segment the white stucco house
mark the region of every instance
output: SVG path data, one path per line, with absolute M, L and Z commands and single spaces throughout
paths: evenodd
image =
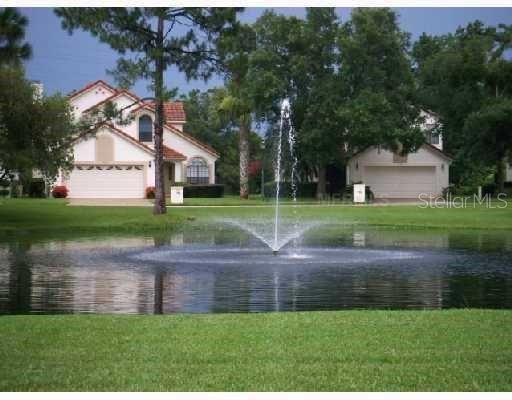
M 424 112 L 425 121 L 422 127 L 425 133 L 426 142 L 415 152 L 402 156 L 379 146 L 366 148 L 352 156 L 347 165 L 346 172 L 346 180 L 348 184 L 361 182 L 370 187 L 376 199 L 413 199 L 417 200 L 420 195 L 436 198 L 442 195 L 443 189 L 449 185 L 449 169 L 452 159 L 443 152 L 443 143 L 442 136 L 432 134 L 429 128 L 435 124 L 435 115 Z
M 93 137 L 76 141 L 73 148 L 74 158 L 74 168 L 68 173 L 60 173 L 56 185 L 65 185 L 69 191 L 68 196 L 72 198 L 144 198 L 146 188 L 155 185 L 153 127 L 155 112 L 152 102 L 143 102 L 138 96 L 128 91 L 116 89 L 101 79 L 69 95 L 69 101 L 76 118 L 109 102 L 116 104 L 119 109 L 123 109 L 123 115 L 133 117 L 128 124 L 105 123 Z M 219 156 L 215 150 L 182 131 L 187 119 L 181 102 L 165 102 L 166 121 L 164 127 L 164 173 L 166 194 L 174 182 L 185 182 L 195 184 L 215 184 L 215 162 Z

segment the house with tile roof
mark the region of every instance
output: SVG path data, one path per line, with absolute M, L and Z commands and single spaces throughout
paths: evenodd
M 129 91 L 118 89 L 100 79 L 69 95 L 69 99 L 75 118 L 79 119 L 83 115 L 101 107 L 110 102 L 114 103 L 118 109 L 123 110 L 123 116 L 129 116 L 127 124 L 105 123 L 94 136 L 78 139 L 73 146 L 74 166 L 71 171 L 59 174 L 56 184 L 67 186 L 70 198 L 143 198 L 147 187 L 155 186 L 154 160 L 155 156 L 153 135 L 155 114 L 154 103 L 145 101 Z M 183 129 L 187 119 L 182 102 L 166 102 L 164 106 L 165 110 L 164 140 L 164 173 L 166 194 L 170 192 L 170 186 L 175 183 L 204 184 L 215 184 L 215 163 L 220 155 L 212 148 L 186 133 Z

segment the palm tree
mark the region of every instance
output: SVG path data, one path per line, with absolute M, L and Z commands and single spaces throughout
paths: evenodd
M 32 51 L 31 47 L 28 43 L 24 43 L 25 31 L 29 19 L 22 15 L 14 8 L 4 8 L 0 10 L 0 64 L 16 64 L 31 57 Z
M 250 157 L 249 140 L 251 125 L 251 104 L 240 93 L 240 83 L 236 81 L 229 83 L 226 89 L 216 91 L 219 98 L 220 96 L 218 111 L 227 116 L 235 122 L 239 129 L 239 157 L 240 179 L 240 199 L 248 199 L 249 193 L 249 161 Z
M 224 96 L 220 101 L 219 111 L 228 116 L 238 125 L 239 133 L 240 177 L 240 199 L 247 199 L 249 195 L 249 173 L 248 175 L 250 153 L 249 144 L 249 140 L 251 125 L 251 120 L 252 102 L 248 90 L 247 74 L 249 67 L 249 61 L 251 52 L 255 49 L 256 39 L 255 32 L 249 25 L 243 24 L 237 24 L 230 33 L 223 36 L 217 47 L 219 54 L 221 70 L 225 75 L 226 87 L 224 91 L 218 93 Z

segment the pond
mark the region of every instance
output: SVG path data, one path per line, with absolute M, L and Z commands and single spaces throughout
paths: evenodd
M 351 226 L 323 226 L 311 229 L 294 244 L 286 245 L 276 256 L 254 236 L 236 227 L 217 224 L 153 236 L 123 237 L 104 237 L 41 241 L 29 238 L 0 243 L 0 314 L 51 313 L 121 313 L 130 314 L 252 312 L 360 309 L 404 309 L 479 308 L 512 308 L 512 232 L 484 231 L 400 230 Z

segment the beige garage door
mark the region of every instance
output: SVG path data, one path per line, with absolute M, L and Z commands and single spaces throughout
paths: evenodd
M 381 198 L 416 198 L 421 194 L 437 195 L 436 190 L 436 182 L 435 167 L 405 166 L 377 167 L 369 166 L 365 168 L 364 183 L 370 187 L 376 197 Z
M 69 197 L 74 198 L 144 198 L 143 175 L 144 170 L 142 165 L 138 166 L 123 166 L 119 165 L 103 166 L 92 165 L 76 167 L 71 171 L 68 181 Z

